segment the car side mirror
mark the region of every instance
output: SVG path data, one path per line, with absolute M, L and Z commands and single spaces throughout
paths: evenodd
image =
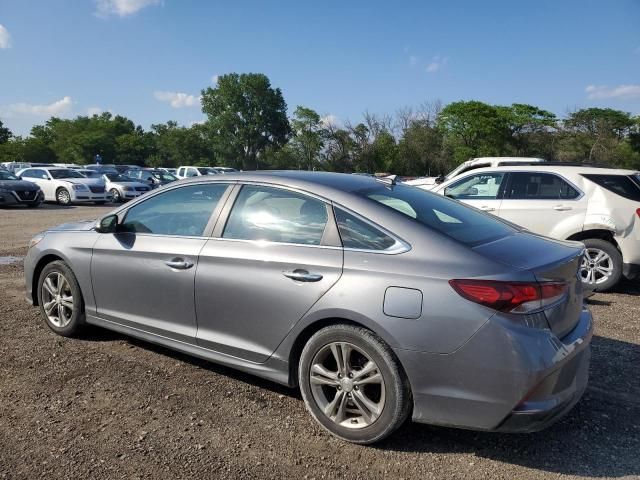
M 445 180 L 445 179 L 444 175 L 440 174 L 437 178 L 436 176 L 435 183 L 438 184 L 442 184 Z
M 99 233 L 114 233 L 117 231 L 118 223 L 118 217 L 115 213 L 104 217 L 98 222 L 94 228 Z

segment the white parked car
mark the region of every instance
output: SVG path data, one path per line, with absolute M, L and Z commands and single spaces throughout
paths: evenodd
M 117 173 L 102 173 L 97 170 L 79 170 L 80 173 L 89 178 L 100 179 L 105 183 L 106 190 L 113 203 L 118 203 L 136 198 L 141 195 L 151 190 L 151 187 L 145 183 Z
M 557 239 L 582 241 L 587 247 L 580 272 L 583 281 L 597 291 L 608 291 L 623 277 L 630 279 L 640 279 L 640 175 L 637 171 L 596 167 L 576 164 L 560 164 L 547 162 L 543 164 L 526 166 L 507 166 L 477 169 L 458 176 L 437 186 L 433 191 L 464 202 L 521 226 L 533 232 Z
M 109 200 L 105 188 L 105 183 L 100 179 L 87 178 L 75 170 L 66 168 L 44 167 L 35 167 L 22 170 L 17 173 L 20 177 L 36 184 L 40 187 L 44 194 L 45 201 L 55 201 L 63 205 L 67 205 L 78 202 L 93 202 L 97 204 L 104 204 Z
M 209 167 L 187 166 L 180 166 L 177 171 L 176 176 L 181 179 L 186 178 L 207 175 L 215 175 L 219 173 L 213 168 Z
M 544 159 L 532 157 L 479 157 L 468 160 L 462 163 L 457 167 L 446 175 L 437 177 L 423 177 L 403 182 L 409 185 L 418 186 L 424 189 L 431 190 L 443 183 L 469 171 L 480 168 L 493 167 L 518 164 L 520 163 L 525 164 L 545 162 Z

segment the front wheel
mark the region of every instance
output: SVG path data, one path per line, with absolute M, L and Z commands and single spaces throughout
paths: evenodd
M 582 282 L 592 287 L 594 291 L 603 292 L 611 289 L 620 281 L 622 274 L 623 261 L 621 254 L 613 244 L 605 240 L 599 239 L 587 239 L 583 241 L 586 247 L 580 271 Z
M 110 193 L 112 198 L 112 202 L 115 203 L 119 203 L 122 201 L 122 197 L 119 191 L 115 188 L 114 188 L 110 190 Z
M 64 261 L 54 261 L 45 266 L 40 275 L 38 283 L 38 301 L 47 326 L 56 333 L 62 336 L 73 336 L 84 322 L 85 317 L 83 299 L 79 285 L 74 274 Z
M 302 351 L 298 373 L 301 392 L 307 408 L 318 423 L 333 435 L 352 443 L 369 444 L 381 440 L 391 434 L 406 420 L 411 408 L 411 393 L 407 379 L 392 351 L 377 335 L 366 329 L 349 325 L 334 325 L 322 329 L 312 336 Z
M 66 205 L 64 206 L 70 205 L 71 201 L 71 196 L 69 192 L 69 191 L 64 188 L 59 188 L 56 193 L 56 198 L 57 202 L 61 205 Z

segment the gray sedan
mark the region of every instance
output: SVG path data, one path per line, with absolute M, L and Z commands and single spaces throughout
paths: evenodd
M 492 431 L 527 432 L 542 429 L 565 414 L 579 400 L 587 384 L 592 327 L 578 275 L 583 248 L 582 244 L 545 239 L 450 199 L 386 179 L 317 172 L 266 172 L 207 176 L 179 181 L 135 200 L 96 221 L 59 226 L 33 238 L 25 262 L 27 299 L 40 307 L 45 323 L 56 333 L 70 337 L 86 324 L 104 327 L 299 388 L 309 412 L 321 426 L 339 438 L 358 443 L 371 443 L 388 436 L 410 416 L 416 422 Z

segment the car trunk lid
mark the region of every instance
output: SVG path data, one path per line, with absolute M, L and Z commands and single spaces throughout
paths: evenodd
M 567 291 L 562 300 L 546 308 L 544 312 L 551 329 L 557 336 L 561 338 L 571 331 L 578 322 L 582 308 L 584 295 L 582 283 L 578 274 L 581 263 L 584 246 L 577 242 L 560 241 L 536 235 L 526 232 L 520 232 L 492 242 L 475 247 L 475 251 L 498 262 L 532 272 L 538 282 L 563 282 L 567 284 Z

